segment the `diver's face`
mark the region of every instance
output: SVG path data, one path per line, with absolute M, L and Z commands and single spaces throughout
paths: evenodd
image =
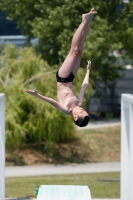
M 88 116 L 88 113 L 82 108 L 78 106 L 77 106 L 72 110 L 72 114 L 75 121 L 79 118 L 78 117 L 84 118 L 82 117 Z

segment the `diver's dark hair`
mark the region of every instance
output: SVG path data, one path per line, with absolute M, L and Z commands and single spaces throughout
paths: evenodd
M 75 119 L 74 121 L 77 126 L 82 127 L 86 126 L 89 122 L 89 117 L 90 119 L 89 115 L 84 117 L 83 118 L 79 117 L 78 118 L 75 122 Z

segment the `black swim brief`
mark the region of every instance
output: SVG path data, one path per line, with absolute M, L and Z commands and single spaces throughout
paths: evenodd
M 73 72 L 70 73 L 68 77 L 64 78 L 62 78 L 58 75 L 58 71 L 57 70 L 56 75 L 57 82 L 65 82 L 63 83 L 72 82 L 73 81 L 75 77 L 72 73 Z

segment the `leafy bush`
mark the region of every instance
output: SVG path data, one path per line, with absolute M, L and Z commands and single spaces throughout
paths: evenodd
M 12 45 L 8 45 L 2 52 L 0 59 L 0 92 L 5 93 L 6 99 L 6 142 L 7 148 L 11 153 L 16 149 L 21 149 L 26 144 L 36 144 L 39 148 L 43 143 L 46 149 L 50 151 L 53 146 L 53 144 L 61 141 L 65 141 L 70 139 L 74 137 L 75 127 L 71 117 L 64 115 L 54 108 L 49 104 L 38 99 L 24 92 L 26 88 L 31 89 L 35 89 L 42 94 L 50 97 L 56 99 L 56 81 L 55 77 L 56 67 L 51 68 L 40 56 L 36 55 L 32 48 L 28 48 L 18 49 Z M 81 79 L 83 73 L 82 69 L 77 78 L 77 88 L 79 88 L 79 79 Z

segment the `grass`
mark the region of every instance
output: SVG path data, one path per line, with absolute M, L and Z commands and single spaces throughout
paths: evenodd
M 43 184 L 54 185 L 56 184 L 61 185 L 89 185 L 92 197 L 93 198 L 120 198 L 120 183 L 119 181 L 115 182 L 103 181 L 98 181 L 99 178 L 119 178 L 121 173 L 117 172 L 110 173 L 101 173 L 87 174 L 67 175 L 55 175 L 49 176 L 29 177 L 10 178 L 6 178 L 6 197 L 20 197 L 31 196 L 35 196 L 35 188 L 36 188 Z
M 31 148 L 31 146 L 24 149 L 19 152 L 16 152 L 18 157 L 20 158 L 20 164 L 26 165 L 43 164 L 47 163 L 62 164 L 74 163 L 93 162 L 102 162 L 115 161 L 119 161 L 120 159 L 120 126 L 116 126 L 112 127 L 106 128 L 101 128 L 89 130 L 78 130 L 75 139 L 71 141 L 65 143 L 61 143 L 55 146 L 54 150 L 51 157 L 48 158 L 45 151 L 41 151 L 34 149 L 34 147 Z M 6 156 L 6 165 L 15 165 L 13 164 L 15 163 L 11 162 L 10 156 L 8 153 Z
M 78 131 L 75 139 L 66 143 L 61 143 L 55 147 L 53 156 L 51 158 L 47 158 L 44 152 L 37 151 L 33 149 L 28 149 L 21 151 L 19 156 L 23 159 L 23 163 L 30 165 L 36 164 L 53 163 L 59 163 L 63 164 L 66 163 L 70 163 L 97 162 L 120 161 L 120 126 L 116 126 L 114 127 L 93 129 L 91 130 L 82 130 Z M 99 178 L 115 178 L 115 179 L 120 177 L 120 173 L 116 172 L 117 173 L 101 173 L 89 174 L 67 175 L 48 176 L 32 177 L 6 178 L 6 197 L 16 197 L 35 196 L 35 188 L 39 187 L 42 184 L 53 184 L 65 185 L 69 184 L 74 185 L 87 185 L 90 187 L 92 198 L 120 198 L 120 182 L 116 182 L 98 181 Z

